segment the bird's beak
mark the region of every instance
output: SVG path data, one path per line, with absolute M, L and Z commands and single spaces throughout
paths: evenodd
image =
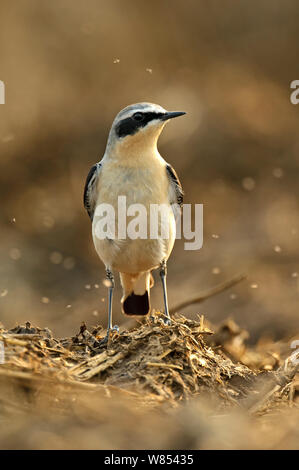
M 186 112 L 166 112 L 165 115 L 164 113 L 160 119 L 163 121 L 178 117 L 186 114 Z

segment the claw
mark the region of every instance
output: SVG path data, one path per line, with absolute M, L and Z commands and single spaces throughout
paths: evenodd
M 99 343 L 99 347 L 100 347 L 104 346 L 108 344 L 109 335 L 106 335 Z
M 118 335 L 119 333 L 119 327 L 116 325 L 112 328 L 108 330 L 106 335 L 99 343 L 99 347 L 101 347 L 107 345 L 109 343 L 109 339 L 111 338 L 113 333 L 116 332 Z

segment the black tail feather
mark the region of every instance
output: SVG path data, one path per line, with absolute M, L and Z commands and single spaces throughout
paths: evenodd
M 138 295 L 133 293 L 133 292 L 124 300 L 123 305 L 123 310 L 126 315 L 146 315 L 149 313 L 150 309 L 149 296 L 147 291 L 142 295 Z

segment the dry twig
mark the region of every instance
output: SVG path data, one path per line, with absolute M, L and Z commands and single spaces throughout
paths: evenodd
M 185 301 L 176 305 L 170 309 L 170 314 L 177 312 L 193 304 L 200 303 L 211 297 L 220 293 L 239 283 L 247 277 L 245 274 L 241 274 L 212 288 L 206 292 L 194 298 Z

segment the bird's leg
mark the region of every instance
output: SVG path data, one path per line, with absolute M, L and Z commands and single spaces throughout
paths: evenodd
M 119 331 L 118 326 L 112 327 L 112 305 L 113 297 L 114 281 L 114 277 L 112 271 L 108 268 L 106 268 L 106 276 L 108 287 L 108 323 L 106 335 L 102 341 L 101 340 L 100 344 L 105 344 L 109 341 L 110 331 L 113 330 Z
M 168 307 L 167 290 L 166 279 L 167 273 L 167 269 L 166 260 L 163 260 L 160 266 L 160 276 L 162 281 L 163 291 L 164 300 L 165 314 L 166 318 L 164 321 L 166 325 L 170 325 L 171 324 L 171 320 Z

